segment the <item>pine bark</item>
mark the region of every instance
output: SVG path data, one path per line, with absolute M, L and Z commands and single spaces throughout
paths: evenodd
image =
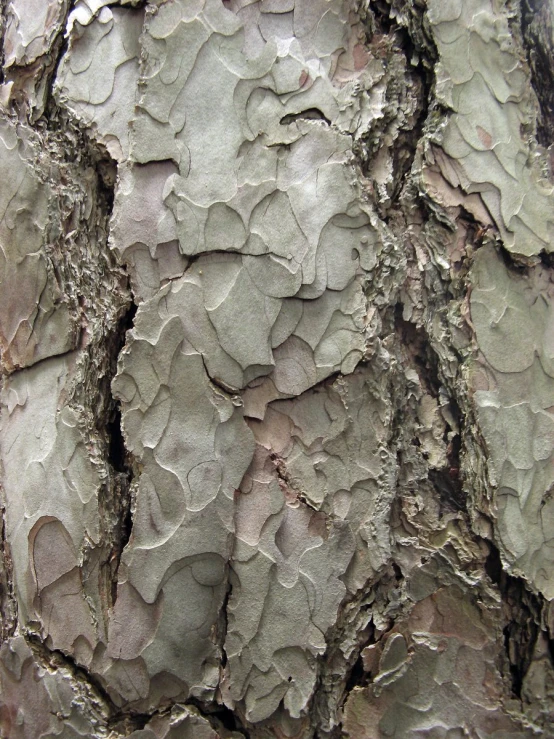
M 0 563 L 0 736 L 8 738 L 265 739 L 548 737 L 554 732 L 554 175 L 554 4 L 537 0 L 6 0 L 1 4 L 0 165 L 1 532 Z

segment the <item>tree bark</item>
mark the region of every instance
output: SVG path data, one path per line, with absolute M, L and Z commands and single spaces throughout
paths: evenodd
M 553 260 L 554 4 L 547 0 L 5 0 L 2 6 L 2 83 L 0 87 L 0 343 L 2 354 L 0 450 L 2 509 L 0 563 L 0 733 L 2 737 L 337 739 L 551 736 L 554 724 L 554 264 Z

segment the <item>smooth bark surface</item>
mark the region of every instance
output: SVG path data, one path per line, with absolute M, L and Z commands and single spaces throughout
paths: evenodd
M 5 0 L 2 7 L 3 77 L 0 92 L 0 338 L 2 365 L 0 451 L 2 508 L 0 694 L 0 736 L 12 738 L 259 739 L 548 737 L 554 729 L 554 261 L 554 191 L 552 174 L 554 6 L 548 0 L 74 0 Z

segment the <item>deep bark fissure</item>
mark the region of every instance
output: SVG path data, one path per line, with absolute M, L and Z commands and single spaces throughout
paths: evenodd
M 135 0 L 130 3 L 124 4 L 120 0 L 115 0 L 112 2 L 107 3 L 104 7 L 113 8 L 117 8 L 130 10 L 145 9 L 152 5 L 151 0 Z M 94 18 L 98 17 L 95 14 Z
M 235 714 L 224 706 L 213 703 L 206 703 L 192 698 L 180 703 L 168 701 L 155 710 L 147 712 L 138 711 L 131 708 L 122 708 L 114 702 L 100 680 L 96 678 L 92 672 L 81 665 L 71 656 L 62 651 L 49 647 L 38 633 L 26 631 L 23 636 L 39 663 L 50 671 L 63 670 L 75 685 L 83 688 L 87 697 L 89 705 L 97 709 L 97 717 L 107 730 L 115 731 L 119 735 L 126 736 L 135 731 L 144 729 L 154 717 L 170 715 L 173 708 L 181 706 L 192 707 L 217 730 L 223 726 L 232 731 L 240 731 L 248 739 L 248 735 L 238 723 Z
M 8 76 L 5 72 L 4 61 L 4 43 L 2 43 L 2 56 L 1 60 L 2 82 L 11 77 L 15 83 L 9 94 L 9 102 L 12 110 L 16 112 L 20 118 L 26 120 L 32 125 L 39 125 L 45 122 L 47 126 L 50 118 L 50 108 L 53 98 L 52 93 L 53 83 L 57 75 L 60 63 L 68 48 L 69 39 L 65 34 L 66 25 L 72 4 L 71 0 L 67 5 L 66 13 L 60 24 L 57 32 L 52 39 L 50 46 L 45 53 L 38 57 L 30 64 L 14 64 L 9 67 Z M 41 80 L 45 91 L 44 110 L 41 105 L 37 110 L 33 110 L 32 101 L 28 101 L 24 85 L 26 72 L 32 71 L 37 81 Z M 23 80 L 23 87 L 18 90 L 19 78 L 20 72 Z M 4 26 L 5 24 L 5 12 L 3 12 Z M 5 0 L 4 5 L 8 2 Z
M 111 385 L 116 374 L 119 356 L 126 342 L 126 332 L 132 328 L 137 308 L 133 301 L 126 269 L 117 259 L 108 242 L 116 189 L 117 165 L 104 146 L 95 140 L 91 131 L 68 109 L 56 99 L 52 88 L 61 64 L 70 47 L 70 35 L 63 35 L 63 41 L 59 44 L 57 58 L 49 82 L 50 91 L 44 116 L 37 125 L 45 128 L 46 138 L 49 134 L 62 139 L 73 132 L 66 149 L 62 146 L 58 149 L 70 163 L 76 140 L 81 146 L 85 158 L 77 164 L 83 169 L 90 166 L 95 174 L 95 195 L 98 212 L 98 224 L 87 237 L 97 240 L 97 263 L 87 295 L 78 299 L 80 321 L 88 335 L 85 345 L 82 373 L 82 385 L 76 389 L 74 401 L 84 409 L 100 443 L 99 454 L 106 471 L 99 493 L 98 504 L 102 531 L 101 545 L 104 549 L 101 562 L 101 590 L 105 595 L 105 605 L 108 613 L 117 599 L 117 581 L 121 555 L 132 533 L 132 486 L 136 470 L 135 462 L 126 448 L 121 423 L 120 402 L 113 397 Z M 112 294 L 103 294 L 104 305 L 96 303 L 95 297 L 103 293 L 103 281 L 107 278 L 118 287 Z M 94 549 L 85 550 L 85 565 L 93 553 Z M 111 313 L 111 323 L 106 320 Z M 69 274 L 65 281 L 71 282 Z
M 543 0 L 521 0 L 521 31 L 525 43 L 532 76 L 532 85 L 539 101 L 541 114 L 537 127 L 537 139 L 540 144 L 547 148 L 554 142 L 554 44 L 551 33 L 554 21 L 552 6 Z
M 544 251 L 540 255 L 540 262 L 545 269 L 554 270 L 554 253 L 548 253 Z
M 53 84 L 64 56 L 69 48 L 69 39 L 63 35 L 67 16 L 52 43 L 49 60 L 44 72 L 48 92 L 44 114 L 36 120 L 21 98 L 12 95 L 11 106 L 23 122 L 26 118 L 36 137 L 31 139 L 31 153 L 38 177 L 59 196 L 50 200 L 45 251 L 60 290 L 66 297 L 76 328 L 73 347 L 66 355 L 78 347 L 83 347 L 75 381 L 70 390 L 70 402 L 82 418 L 81 429 L 104 468 L 98 499 L 101 529 L 100 546 L 104 551 L 101 557 L 99 584 L 104 606 L 108 611 L 115 601 L 117 574 L 121 553 L 129 537 L 132 524 L 130 490 L 133 474 L 132 464 L 126 452 L 120 426 L 120 411 L 111 393 L 111 381 L 117 370 L 117 358 L 125 340 L 125 332 L 132 324 L 134 306 L 128 307 L 130 300 L 126 274 L 116 263 L 107 241 L 114 199 L 116 165 L 105 149 L 97 144 L 80 121 L 58 104 L 53 92 Z M 86 543 L 83 548 L 83 571 L 96 568 L 94 548 Z M 69 237 L 58 229 L 58 221 L 64 225 Z M 86 270 L 82 270 L 82 260 L 89 262 Z M 85 190 L 93 179 L 91 193 Z
M 380 192 L 376 202 L 380 217 L 400 236 L 404 225 L 403 220 L 394 228 L 395 220 L 400 216 L 402 195 L 410 185 L 410 175 L 430 112 L 435 103 L 432 94 L 434 83 L 434 66 L 437 56 L 433 43 L 424 30 L 424 8 L 416 8 L 404 2 L 379 1 L 368 3 L 367 11 L 363 15 L 367 29 L 367 47 L 375 52 L 377 58 L 384 56 L 390 69 L 390 78 L 386 88 L 388 104 L 376 130 L 371 131 L 354 144 L 354 150 L 359 161 L 362 174 L 371 179 L 372 168 L 384 145 L 384 137 L 391 126 L 396 126 L 399 112 L 409 95 L 415 99 L 415 108 L 407 119 L 402 121 L 396 132 L 390 151 L 392 162 L 392 179 L 385 198 Z M 390 63 L 403 57 L 403 72 L 395 69 Z
M 449 454 L 447 469 L 433 470 L 429 470 L 429 479 L 435 490 L 437 490 L 442 500 L 448 506 L 452 506 L 457 510 L 467 513 L 467 502 L 460 478 L 460 456 L 461 442 L 460 435 L 456 434 L 450 443 L 451 450 Z
M 319 665 L 316 688 L 313 695 L 310 712 L 315 739 L 338 739 L 343 735 L 343 709 L 350 694 L 357 688 L 365 687 L 373 681 L 373 676 L 364 670 L 362 652 L 366 647 L 376 644 L 394 624 L 394 615 L 389 618 L 387 629 L 377 636 L 372 614 L 372 610 L 378 594 L 389 602 L 388 594 L 396 590 L 403 579 L 403 574 L 396 564 L 392 562 L 378 573 L 361 589 L 353 596 L 348 596 L 340 606 L 337 622 L 326 636 L 327 647 L 325 653 L 318 658 Z
M 228 657 L 225 647 L 225 643 L 228 631 L 228 624 L 229 620 L 228 609 L 229 603 L 232 596 L 233 587 L 232 580 L 232 567 L 231 562 L 227 562 L 227 572 L 226 576 L 227 582 L 226 591 L 220 613 L 220 618 L 218 624 L 218 642 L 220 646 L 221 654 L 221 669 L 224 670 L 228 662 Z
M 61 651 L 48 646 L 38 633 L 27 630 L 22 634 L 39 664 L 51 671 L 65 670 L 69 676 L 71 680 L 83 686 L 90 696 L 92 705 L 97 705 L 101 719 L 107 726 L 109 719 L 120 711 L 103 687 L 88 670 L 81 666 L 70 656 Z
M 440 388 L 442 384 L 439 376 L 440 362 L 431 345 L 430 339 L 424 328 L 404 319 L 402 315 L 403 307 L 399 302 L 395 308 L 395 328 L 399 337 L 399 344 L 410 359 L 418 375 L 422 387 L 436 400 L 439 396 Z
M 299 120 L 318 121 L 330 126 L 331 122 L 319 108 L 309 108 L 298 113 L 288 114 L 279 120 L 281 125 L 289 125 Z
M 3 499 L 0 504 L 0 612 L 1 619 L 0 630 L 0 643 L 4 643 L 10 637 L 15 633 L 17 626 L 17 600 L 14 593 L 13 574 L 13 564 L 8 540 L 6 530 L 5 504 Z M 2 488 L 0 485 L 0 496 L 2 496 Z
M 355 687 L 366 687 L 372 681 L 370 674 L 365 669 L 361 652 L 352 667 L 345 685 L 345 696 L 348 696 Z M 360 648 L 363 649 L 375 643 L 375 642 L 370 639 Z
M 198 710 L 202 717 L 207 720 L 215 731 L 221 730 L 222 728 L 228 731 L 240 733 L 245 739 L 250 737 L 249 729 L 243 725 L 236 712 L 221 704 L 214 702 L 210 703 L 206 703 L 196 699 L 188 699 L 185 703 L 185 705 L 194 707 Z
M 67 17 L 52 44 L 52 60 L 46 72 L 48 93 L 44 114 L 30 125 L 40 138 L 34 152 L 38 174 L 60 195 L 55 203 L 62 221 L 69 224 L 77 220 L 79 227 L 71 229 L 71 241 L 58 232 L 55 209 L 50 221 L 47 254 L 60 288 L 66 295 L 78 332 L 73 343 L 84 348 L 79 361 L 78 381 L 73 384 L 71 402 L 82 417 L 82 429 L 103 468 L 98 496 L 101 535 L 99 546 L 103 551 L 101 555 L 99 582 L 106 617 L 116 598 L 118 569 L 122 552 L 130 537 L 132 526 L 132 485 L 135 464 L 126 450 L 121 428 L 121 408 L 111 393 L 111 382 L 117 371 L 118 356 L 125 343 L 126 332 L 131 326 L 136 309 L 131 300 L 127 274 L 117 262 L 108 244 L 109 225 L 115 196 L 116 164 L 104 147 L 97 143 L 82 122 L 60 104 L 54 96 L 53 85 L 63 59 L 70 47 L 70 40 L 63 32 Z M 96 568 L 96 546 L 85 545 L 83 552 L 83 572 Z M 30 113 L 16 97 L 11 103 L 23 119 Z M 93 172 L 93 191 L 89 194 L 84 189 Z M 92 199 L 92 210 L 87 212 L 84 206 L 88 196 Z M 73 201 L 64 197 L 63 186 L 72 193 Z M 84 258 L 89 264 L 81 276 L 81 262 Z
M 455 394 L 448 391 L 448 406 L 449 414 L 454 419 L 455 429 L 446 421 L 443 438 L 446 448 L 445 466 L 439 469 L 429 469 L 428 478 L 434 489 L 438 492 L 441 499 L 447 507 L 453 506 L 457 510 L 467 512 L 467 503 L 460 474 L 462 449 L 463 419 Z M 431 341 L 424 328 L 403 319 L 401 314 L 402 306 L 398 303 L 395 313 L 395 326 L 400 339 L 400 344 L 409 364 L 415 368 L 422 386 L 435 400 L 441 401 L 441 391 L 445 392 L 447 388 L 440 378 L 440 359 L 433 348 Z M 420 443 L 416 436 L 412 442 L 419 447 Z M 427 459 L 426 454 L 422 452 L 423 460 Z M 399 429 L 403 424 L 399 418 Z M 402 409 L 401 416 L 406 412 Z
M 363 589 L 355 598 L 348 598 L 348 603 L 341 604 L 340 616 L 335 626 L 326 637 L 327 647 L 325 653 L 318 658 L 319 665 L 316 688 L 312 700 L 311 715 L 315 736 L 327 739 L 334 739 L 340 735 L 342 728 L 340 713 L 342 707 L 346 701 L 349 693 L 358 683 L 359 674 L 353 677 L 356 666 L 360 662 L 362 649 L 372 642 L 373 634 L 373 626 L 371 620 L 371 595 L 376 585 L 372 582 L 367 589 Z M 355 645 L 347 656 L 344 652 L 342 642 L 353 628 L 354 632 L 351 636 L 355 641 Z
M 0 85 L 4 84 L 5 80 L 4 62 L 5 56 L 5 46 L 4 42 L 5 38 L 6 18 L 6 8 L 8 0 L 0 0 L 0 70 Z
M 108 508 L 113 506 L 115 513 L 115 520 L 110 538 L 112 544 L 108 560 L 111 579 L 111 605 L 115 604 L 117 597 L 117 585 L 119 568 L 122 554 L 131 536 L 133 523 L 133 482 L 135 478 L 136 463 L 126 447 L 123 433 L 120 403 L 112 394 L 111 385 L 117 371 L 117 363 L 120 353 L 125 345 L 127 331 L 131 329 L 137 306 L 131 302 L 128 309 L 122 316 L 113 335 L 112 349 L 109 353 L 111 365 L 103 381 L 106 386 L 104 394 L 106 405 L 104 412 L 98 417 L 106 419 L 104 427 L 98 429 L 99 434 L 106 438 L 106 460 L 111 470 L 106 491 L 106 504 Z
M 487 542 L 490 552 L 485 563 L 486 573 L 496 586 L 501 596 L 504 622 L 503 633 L 505 650 L 510 672 L 512 693 L 517 699 L 521 700 L 523 681 L 530 665 L 536 643 L 541 627 L 541 613 L 544 607 L 543 598 L 531 592 L 522 579 L 507 574 L 503 567 L 498 549 L 491 541 Z

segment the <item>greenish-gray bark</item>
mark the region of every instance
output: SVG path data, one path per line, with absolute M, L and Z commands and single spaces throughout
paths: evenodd
M 2 74 L 0 89 L 0 334 L 1 362 L 0 736 L 8 738 L 263 739 L 549 737 L 554 730 L 554 279 L 553 264 L 554 7 L 551 0 L 6 0 L 1 4 Z

